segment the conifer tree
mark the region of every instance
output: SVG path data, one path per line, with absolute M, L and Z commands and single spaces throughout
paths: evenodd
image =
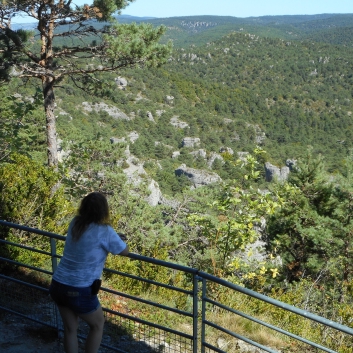
M 71 78 L 76 86 L 86 89 L 97 82 L 97 74 L 110 71 L 116 71 L 124 67 L 147 64 L 152 66 L 156 66 L 164 62 L 170 54 L 171 46 L 157 44 L 164 31 L 164 27 L 155 28 L 151 25 L 145 24 L 132 24 L 118 25 L 112 14 L 129 5 L 134 0 L 96 0 L 90 5 L 77 6 L 70 0 L 0 0 L 0 76 L 2 80 L 10 81 L 14 76 L 26 80 L 37 79 L 41 81 L 46 122 L 48 165 L 56 167 L 58 163 L 56 135 L 56 121 L 54 112 L 55 104 L 54 90 L 65 77 Z M 13 29 L 12 18 L 23 15 L 29 16 L 37 24 L 34 31 L 17 30 Z M 35 40 L 39 39 L 39 45 Z

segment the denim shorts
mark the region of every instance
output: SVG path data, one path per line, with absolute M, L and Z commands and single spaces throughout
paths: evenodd
M 62 306 L 67 307 L 73 311 L 78 314 L 88 314 L 93 312 L 99 308 L 100 304 L 97 295 L 91 295 L 91 287 L 86 287 L 82 288 L 70 286 L 61 283 L 54 280 L 52 280 L 49 290 L 50 295 L 54 301 L 58 306 Z

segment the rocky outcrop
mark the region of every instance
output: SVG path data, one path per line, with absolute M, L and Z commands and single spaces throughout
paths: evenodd
M 169 105 L 173 105 L 174 103 L 174 97 L 172 96 L 168 96 L 168 94 L 165 98 L 165 103 Z
M 215 160 L 218 159 L 222 162 L 223 165 L 224 161 L 224 160 L 222 156 L 214 152 L 211 152 L 211 153 L 208 159 L 207 164 L 209 168 L 211 168 Z
M 200 139 L 196 137 L 184 137 L 182 141 L 182 147 L 194 147 L 199 145 L 200 143 Z
M 160 202 L 162 195 L 159 185 L 155 180 L 151 179 L 151 180 L 147 188 L 150 192 L 149 196 L 147 198 L 147 202 L 152 206 L 156 206 Z
M 221 182 L 222 180 L 218 174 L 214 173 L 187 167 L 184 163 L 175 170 L 175 174 L 178 176 L 184 175 L 188 178 L 195 188 L 210 184 L 217 182 Z
M 232 148 L 228 147 L 221 147 L 219 151 L 221 153 L 228 153 L 232 155 L 234 154 L 234 152 Z
M 293 171 L 294 168 L 297 162 L 297 160 L 291 159 L 287 159 L 286 162 L 286 166 L 291 170 L 289 171 Z
M 112 144 L 124 143 L 126 142 L 125 137 L 119 138 L 114 137 L 110 138 L 111 145 Z
M 149 110 L 147 113 L 147 117 L 149 121 L 155 122 L 155 121 L 151 112 Z
M 119 89 L 125 90 L 125 89 L 127 85 L 128 84 L 126 79 L 124 77 L 120 77 L 120 76 L 116 78 L 115 77 L 115 82 L 118 86 Z
M 208 158 L 207 157 L 207 155 L 206 150 L 202 149 L 198 149 L 200 150 L 197 150 L 189 153 L 195 157 L 200 157 L 204 159 Z
M 139 138 L 139 134 L 135 131 L 131 132 L 128 135 L 129 140 L 133 143 Z
M 290 170 L 288 166 L 285 166 L 281 168 L 275 166 L 268 162 L 266 162 L 265 165 L 265 177 L 266 181 L 270 182 L 274 180 L 277 181 L 283 181 L 287 180 L 288 176 Z
M 128 181 L 135 186 L 137 186 L 147 181 L 147 189 L 149 190 L 149 194 L 145 200 L 152 206 L 156 206 L 160 201 L 162 197 L 162 193 L 161 192 L 158 184 L 155 180 L 146 178 L 147 174 L 144 168 L 142 163 L 136 158 L 130 155 L 124 162 L 126 163 L 128 167 L 123 169 L 123 171 L 127 177 Z
M 248 127 L 252 127 L 254 129 L 255 133 L 255 143 L 260 145 L 261 144 L 263 143 L 266 138 L 266 136 L 265 132 L 262 131 L 259 125 L 247 124 Z
M 171 118 L 170 123 L 172 125 L 179 128 L 183 129 L 189 127 L 189 125 L 185 122 L 179 120 L 178 117 L 179 116 L 175 116 Z
M 62 147 L 63 140 L 59 139 L 57 141 L 57 150 L 58 160 L 61 164 L 66 158 L 68 158 L 71 152 L 71 150 L 69 150 L 65 151 Z
M 180 155 L 180 151 L 175 151 L 173 152 L 171 157 L 174 159 L 174 158 L 178 158 Z
M 249 152 L 237 152 L 238 158 L 243 161 L 245 161 L 247 156 L 248 154 L 249 156 Z
M 102 102 L 100 103 L 92 104 L 88 102 L 82 102 L 83 109 L 87 112 L 91 112 L 94 111 L 98 113 L 98 112 L 103 111 L 107 112 L 110 116 L 116 119 L 119 119 L 130 120 L 130 119 L 126 114 L 116 107 L 114 106 L 109 106 L 106 104 Z

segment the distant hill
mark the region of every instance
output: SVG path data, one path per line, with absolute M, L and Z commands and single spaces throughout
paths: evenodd
M 274 38 L 279 38 L 287 40 L 311 40 L 323 42 L 329 42 L 333 44 L 353 46 L 353 37 L 348 34 L 343 37 L 342 33 L 345 33 L 347 28 L 351 28 L 353 21 L 353 14 L 317 14 L 319 15 L 267 16 L 242 18 L 227 16 L 192 16 L 148 19 L 135 17 L 131 18 L 118 16 L 117 19 L 121 22 L 148 22 L 158 25 L 163 24 L 169 29 L 165 39 L 172 39 L 177 47 L 188 45 L 203 45 L 209 41 L 218 39 L 225 35 L 231 31 L 243 31 L 262 36 Z

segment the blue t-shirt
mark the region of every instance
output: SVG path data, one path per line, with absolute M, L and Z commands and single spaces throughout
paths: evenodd
M 63 284 L 78 287 L 87 287 L 91 285 L 95 279 L 100 279 L 108 253 L 117 254 L 121 253 L 127 246 L 111 226 L 91 223 L 81 236 L 78 241 L 73 241 L 71 230 L 74 222 L 71 222 L 65 244 L 63 256 L 53 276 L 53 279 Z

